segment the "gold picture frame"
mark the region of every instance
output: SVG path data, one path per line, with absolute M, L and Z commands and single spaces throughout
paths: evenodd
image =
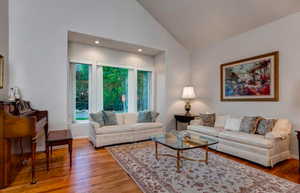
M 0 88 L 1 90 L 4 86 L 4 58 L 1 54 L 0 56 Z
M 275 52 L 269 53 L 224 64 L 220 65 L 220 83 L 221 87 L 220 90 L 220 95 L 221 101 L 279 101 L 279 52 L 277 51 Z

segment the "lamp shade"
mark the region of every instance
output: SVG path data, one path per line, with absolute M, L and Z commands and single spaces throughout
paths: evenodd
M 194 90 L 194 87 L 190 86 L 187 86 L 183 88 L 182 98 L 185 99 L 195 99 L 196 97 Z

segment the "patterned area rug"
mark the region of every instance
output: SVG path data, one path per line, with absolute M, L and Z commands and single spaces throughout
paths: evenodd
M 137 144 L 132 144 L 116 146 L 107 148 L 122 167 L 133 179 L 139 186 L 144 193 L 227 193 L 300 193 L 300 186 L 292 182 L 286 180 L 266 173 L 262 171 L 219 156 L 213 153 L 209 153 L 209 161 L 208 166 L 204 163 L 188 161 L 183 161 L 183 167 L 180 174 L 176 172 L 176 159 L 169 157 L 160 157 L 158 162 L 155 158 L 154 142 L 144 142 Z M 183 155 L 198 159 L 203 159 L 204 151 L 200 149 L 186 151 Z M 163 146 L 159 145 L 159 153 L 170 153 L 175 155 L 175 152 Z

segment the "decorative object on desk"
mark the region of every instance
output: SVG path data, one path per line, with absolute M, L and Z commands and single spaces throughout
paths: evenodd
M 182 99 L 186 100 L 185 108 L 186 112 L 186 115 L 190 115 L 191 106 L 190 101 L 191 100 L 196 98 L 196 95 L 194 91 L 194 87 L 190 86 L 187 86 L 183 88 Z
M 16 100 L 21 99 L 21 97 L 20 90 L 16 87 L 14 87 L 14 93 L 15 99 L 18 99 Z
M 221 65 L 221 101 L 279 101 L 279 52 L 273 52 L 266 54 L 232 62 Z
M 9 94 L 8 100 L 11 101 L 15 101 L 16 97 L 15 99 L 14 90 L 15 89 L 11 88 L 10 87 L 9 92 L 8 96 Z
M 12 88 L 10 88 L 9 92 L 9 96 L 8 100 L 10 101 L 14 101 L 22 98 L 21 97 L 21 96 L 18 88 L 16 87 Z

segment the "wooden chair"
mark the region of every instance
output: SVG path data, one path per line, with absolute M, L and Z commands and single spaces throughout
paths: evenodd
M 73 139 L 70 130 L 51 130 L 53 131 L 46 132 L 46 147 L 47 165 L 47 171 L 49 171 L 49 159 L 50 153 L 49 148 L 51 148 L 51 158 L 52 156 L 52 152 L 53 146 L 66 145 L 68 145 L 69 152 L 70 168 L 72 168 L 72 143 Z

